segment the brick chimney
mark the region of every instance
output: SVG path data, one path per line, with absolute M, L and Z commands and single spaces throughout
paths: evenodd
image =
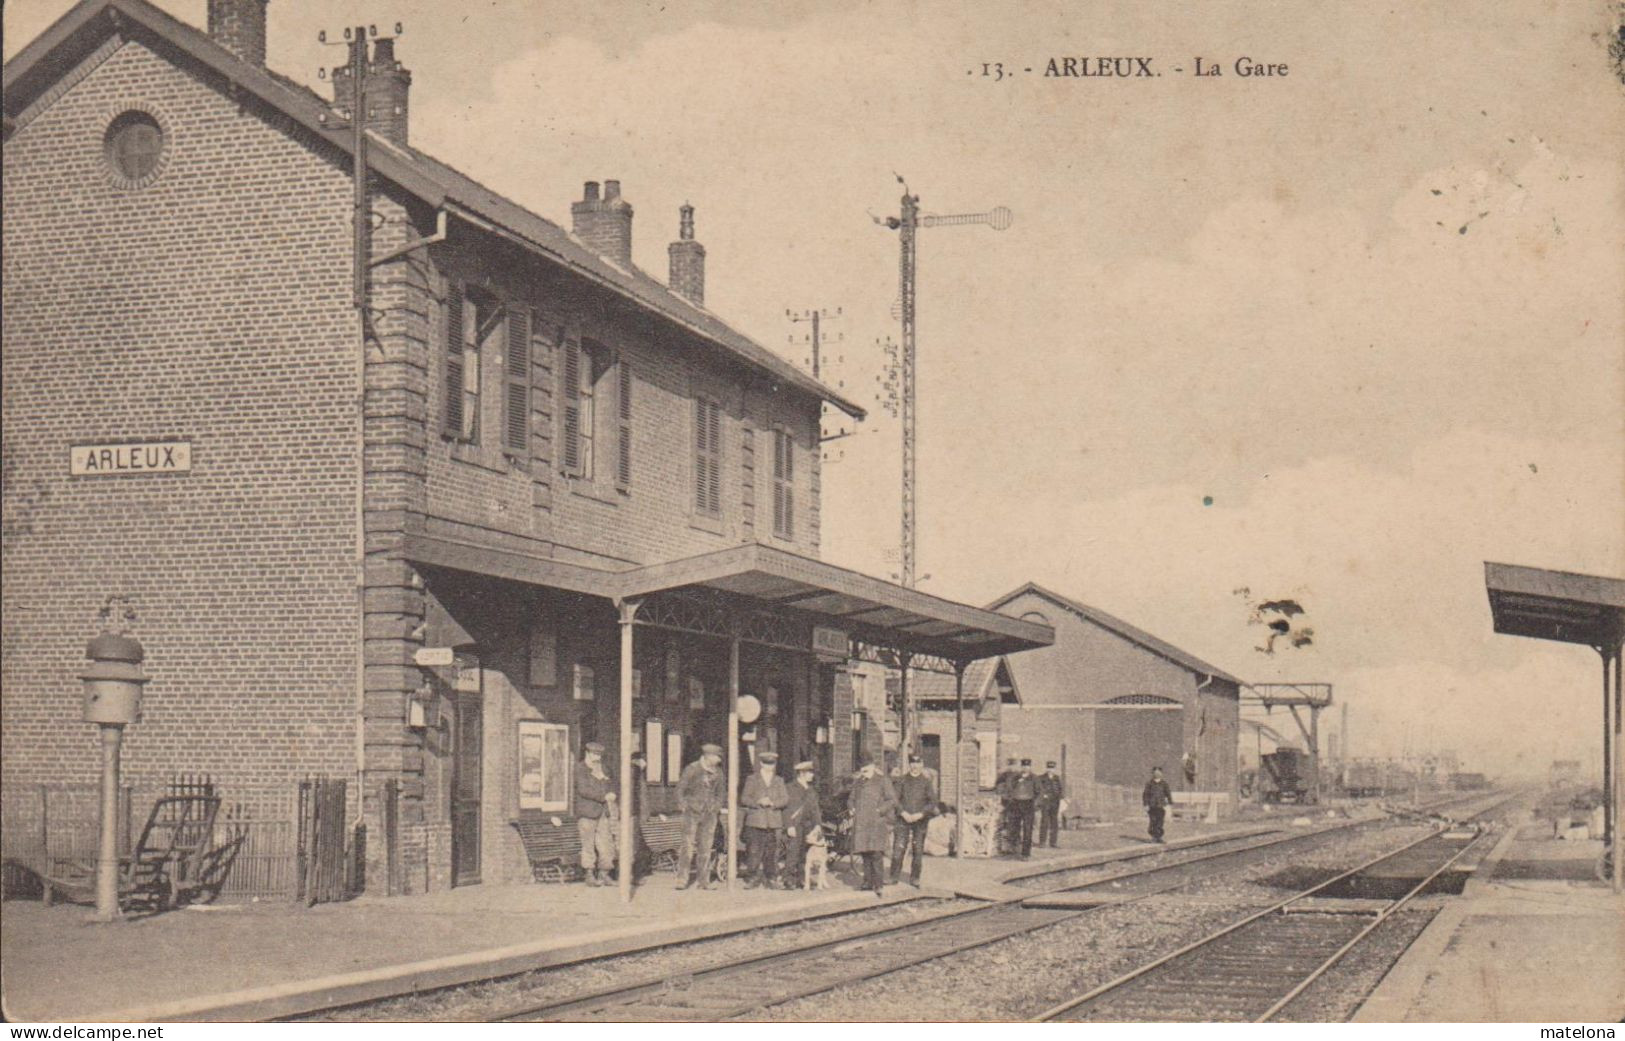
M 408 142 L 409 89 L 412 75 L 394 58 L 394 39 L 373 40 L 371 59 L 366 64 L 365 86 L 366 126 L 388 139 L 404 145 Z M 346 113 L 352 112 L 354 91 L 350 69 L 348 64 L 332 69 L 335 107 Z
M 599 183 L 591 181 L 585 183 L 583 200 L 572 203 L 573 231 L 576 237 L 598 254 L 628 270 L 632 267 L 631 246 L 633 207 L 620 196 L 620 181 L 606 180 L 603 195 L 599 197 Z
M 669 288 L 699 306 L 704 305 L 705 259 L 706 252 L 703 245 L 694 239 L 693 207 L 686 203 L 680 207 L 680 227 L 678 240 L 669 244 Z
M 207 0 L 207 30 L 210 37 L 245 61 L 263 68 L 266 58 L 267 19 L 266 14 L 267 0 Z

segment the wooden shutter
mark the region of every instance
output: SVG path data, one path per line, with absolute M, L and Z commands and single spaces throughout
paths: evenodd
M 444 306 L 445 326 L 445 363 L 443 433 L 451 437 L 461 437 L 464 429 L 464 361 L 463 356 L 464 302 L 462 283 L 453 282 L 448 285 Z
M 618 428 L 616 478 L 617 487 L 623 490 L 629 488 L 631 479 L 632 457 L 632 391 L 633 383 L 630 363 L 623 359 L 618 362 L 617 401 Z
M 528 454 L 529 439 L 531 365 L 529 313 L 523 309 L 510 307 L 506 315 L 507 342 L 504 373 L 505 378 L 504 447 L 510 453 L 522 458 Z
M 696 452 L 695 457 L 696 511 L 714 515 L 720 513 L 720 461 L 721 450 L 720 407 L 714 402 L 703 399 L 696 399 Z
M 582 353 L 579 341 L 566 340 L 563 346 L 563 359 L 561 383 L 563 391 L 561 462 L 566 473 L 578 473 L 581 468 L 581 410 L 580 401 Z

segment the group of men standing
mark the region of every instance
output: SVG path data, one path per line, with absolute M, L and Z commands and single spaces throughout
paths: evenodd
M 1063 790 L 1063 784 L 1054 761 L 1048 761 L 1044 774 L 1034 775 L 1032 759 L 1010 758 L 996 782 L 996 790 L 1001 799 L 1000 849 L 1004 852 L 1029 860 L 1034 843 L 1034 825 L 1038 825 L 1038 844 L 1056 848 L 1058 844 L 1059 813 Z

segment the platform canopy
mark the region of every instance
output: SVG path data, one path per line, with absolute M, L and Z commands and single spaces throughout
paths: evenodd
M 1620 579 L 1491 562 L 1485 562 L 1486 584 L 1495 632 L 1572 643 L 1601 648 L 1618 646 L 1625 633 L 1625 580 Z
M 859 645 L 873 644 L 899 651 L 966 663 L 1054 643 L 1051 627 L 938 597 L 820 561 L 759 544 L 749 544 L 620 573 L 616 577 L 617 593 L 624 600 L 689 591 L 724 595 L 765 609 L 791 611 L 818 625 L 839 627 Z

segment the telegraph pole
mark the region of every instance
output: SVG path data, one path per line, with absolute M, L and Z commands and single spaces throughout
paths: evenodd
M 916 385 L 917 354 L 916 307 L 917 233 L 919 228 L 951 225 L 986 224 L 998 231 L 1008 229 L 1013 218 L 1010 210 L 1002 206 L 985 213 L 944 216 L 919 214 L 919 196 L 910 193 L 904 181 L 900 216 L 876 221 L 899 233 L 899 299 L 902 330 L 901 361 L 902 465 L 901 584 L 908 588 L 915 587 L 918 489 L 916 454 L 916 422 L 917 408 Z
M 899 305 L 902 330 L 901 359 L 902 463 L 901 490 L 901 585 L 912 590 L 916 584 L 916 555 L 918 488 L 916 453 L 917 398 L 916 393 L 917 350 L 916 313 L 917 237 L 918 228 L 946 225 L 986 224 L 999 232 L 1008 228 L 1012 221 L 1011 210 L 1001 206 L 985 213 L 944 216 L 919 214 L 919 196 L 910 192 L 905 181 L 898 177 L 903 186 L 899 217 L 876 221 L 899 233 Z M 906 754 L 912 746 L 910 735 L 908 657 L 905 653 L 900 663 L 901 680 L 899 722 L 900 753 Z M 956 713 L 963 713 L 962 705 L 956 703 Z
M 810 359 L 811 373 L 817 379 L 821 374 L 821 321 L 838 319 L 842 314 L 842 308 L 838 307 L 833 313 L 825 309 L 809 309 L 799 312 L 786 311 L 786 318 L 793 323 L 810 323 L 811 327 L 809 342 L 811 349 Z

